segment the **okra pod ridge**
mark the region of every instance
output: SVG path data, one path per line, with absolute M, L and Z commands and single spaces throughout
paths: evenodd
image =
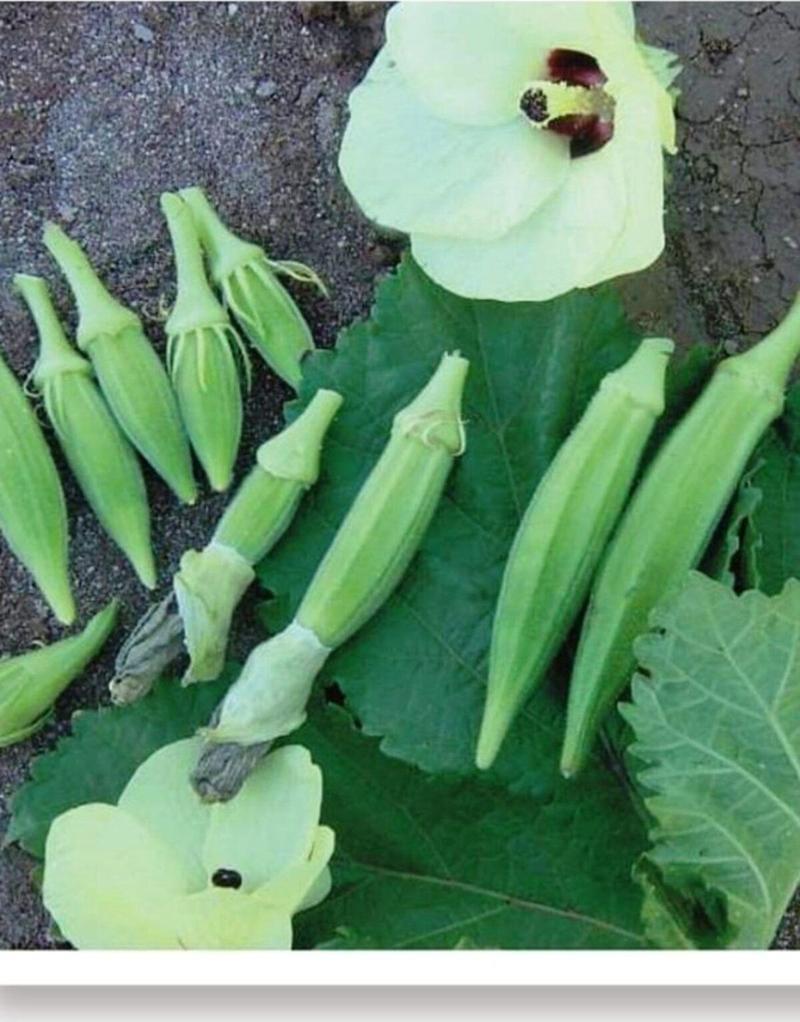
M 90 363 L 76 352 L 68 342 L 51 301 L 46 284 L 42 278 L 19 274 L 14 278 L 15 286 L 26 302 L 39 331 L 40 351 L 33 373 L 34 384 L 42 395 L 46 411 L 66 458 L 89 504 L 103 527 L 127 556 L 145 587 L 153 588 L 157 579 L 150 540 L 150 518 L 144 482 L 138 460 L 94 384 Z
M 80 246 L 55 224 L 47 224 L 44 233 L 44 243 L 66 277 L 77 303 L 79 315 L 77 335 L 78 346 L 90 359 L 101 390 L 116 420 L 126 437 L 183 502 L 193 504 L 198 494 L 192 472 L 189 444 L 182 424 L 177 402 L 164 366 L 146 336 L 138 316 L 115 299 L 103 285 Z

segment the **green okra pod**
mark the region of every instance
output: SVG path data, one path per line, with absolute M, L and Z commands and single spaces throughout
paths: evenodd
M 190 209 L 176 194 L 164 193 L 161 198 L 161 207 L 168 225 L 173 245 L 177 275 L 177 293 L 175 305 L 167 321 L 168 349 L 167 363 L 183 420 L 192 445 L 213 489 L 224 492 L 230 484 L 241 435 L 242 421 L 242 402 L 235 348 L 249 370 L 248 357 L 227 313 L 214 295 L 206 279 L 201 248 Z
M 316 675 L 333 649 L 343 643 L 379 609 L 401 578 L 417 550 L 437 506 L 454 459 L 465 449 L 460 403 L 469 363 L 457 354 L 446 354 L 420 394 L 395 416 L 390 439 L 352 505 L 310 583 L 292 624 L 251 652 L 241 674 L 220 705 L 212 725 L 203 732 L 207 743 L 192 780 L 201 796 L 210 800 L 230 798 L 238 789 L 261 751 L 274 739 L 295 730 L 305 719 L 305 706 Z
M 296 389 L 302 377 L 301 360 L 314 347 L 311 331 L 293 299 L 278 280 L 278 275 L 285 275 L 302 282 L 313 283 L 325 294 L 324 286 L 314 271 L 299 262 L 270 260 L 260 246 L 239 239 L 222 222 L 201 189 L 193 187 L 179 191 L 180 197 L 190 206 L 203 245 L 209 257 L 212 278 L 221 289 L 226 305 L 233 313 L 245 334 L 273 371 Z
M 255 465 L 240 486 L 218 524 L 209 544 L 201 551 L 186 550 L 172 584 L 179 612 L 170 614 L 171 599 L 150 610 L 122 649 L 111 689 L 115 702 L 130 702 L 142 696 L 170 660 L 174 659 L 185 645 L 191 661 L 182 681 L 186 684 L 216 679 L 223 668 L 232 616 L 242 596 L 254 578 L 253 566 L 278 542 L 294 516 L 303 493 L 317 481 L 323 439 L 342 401 L 340 394 L 320 388 L 304 411 L 283 431 L 260 446 Z
M 664 406 L 664 379 L 667 362 L 674 345 L 667 339 L 645 339 L 624 366 L 605 376 L 578 424 L 560 448 L 536 490 L 520 524 L 507 561 L 495 615 L 490 653 L 488 688 L 476 755 L 478 768 L 490 767 L 516 714 L 541 679 L 571 627 L 587 595 L 594 570 L 624 504 L 645 445 Z
M 138 459 L 116 423 L 93 381 L 90 363 L 76 352 L 67 340 L 52 304 L 45 281 L 41 278 L 19 274 L 13 280 L 35 320 L 40 339 L 40 353 L 33 372 L 34 383 L 42 395 L 46 411 L 66 458 L 98 520 L 127 556 L 145 586 L 154 588 L 156 575 L 150 540 L 150 518 L 145 487 Z
M 36 417 L 14 375 L 0 357 L 0 528 L 12 551 L 33 575 L 37 585 L 58 619 L 65 624 L 71 624 L 76 616 L 68 575 L 68 522 L 63 492 L 53 459 Z
M 192 471 L 189 445 L 181 420 L 177 402 L 164 367 L 146 336 L 139 317 L 112 297 L 97 276 L 81 247 L 54 224 L 47 224 L 44 233 L 44 242 L 66 277 L 78 305 L 79 317 L 77 340 L 79 348 L 88 355 L 103 393 L 115 418 L 130 441 L 183 502 L 194 503 L 197 493 Z
M 223 668 L 232 614 L 254 577 L 253 567 L 278 541 L 294 516 L 303 493 L 317 481 L 320 452 L 325 434 L 342 401 L 338 392 L 320 389 L 302 414 L 288 427 L 259 448 L 255 465 L 240 487 L 219 523 L 210 542 L 202 552 L 186 551 L 173 585 L 183 625 L 185 641 L 191 662 L 183 678 L 184 684 L 215 679 Z
M 750 351 L 722 360 L 700 397 L 667 438 L 636 490 L 604 557 L 594 584 L 571 679 L 561 770 L 568 777 L 581 768 L 592 748 L 599 726 L 629 681 L 635 665 L 633 641 L 647 629 L 650 613 L 699 561 L 735 489 L 742 472 L 769 423 L 781 413 L 787 377 L 800 350 L 800 296 L 783 322 Z
M 0 748 L 22 741 L 40 728 L 47 720 L 55 700 L 96 655 L 104 644 L 115 624 L 118 608 L 117 602 L 113 601 L 87 623 L 83 631 L 76 635 L 24 654 L 0 660 Z

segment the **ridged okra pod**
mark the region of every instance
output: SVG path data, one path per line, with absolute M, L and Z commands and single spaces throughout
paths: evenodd
M 782 412 L 786 380 L 800 349 L 800 297 L 778 328 L 747 352 L 722 360 L 704 391 L 664 443 L 635 493 L 605 554 L 593 587 L 570 684 L 566 732 L 560 768 L 567 777 L 576 773 L 585 762 L 602 721 L 628 683 L 635 665 L 633 641 L 647 629 L 650 613 L 699 561 L 766 426 Z
M 521 521 L 508 557 L 495 614 L 490 653 L 487 695 L 476 755 L 478 768 L 490 767 L 517 713 L 541 679 L 576 618 L 587 595 L 594 570 L 627 497 L 643 449 L 664 406 L 664 379 L 667 362 L 674 345 L 667 339 L 646 339 L 623 366 L 605 376 L 578 424 L 560 448 L 539 484 Z
M 12 551 L 32 574 L 37 585 L 60 622 L 71 625 L 75 617 L 75 608 L 68 575 L 68 528 L 66 507 L 61 485 L 52 456 L 35 415 L 14 375 L 0 357 L 0 529 Z
M 202 252 L 190 209 L 177 195 L 166 193 L 161 196 L 161 207 L 168 224 L 173 246 L 177 275 L 177 294 L 174 307 L 166 323 L 168 342 L 167 366 L 177 397 L 182 418 L 193 448 L 214 490 L 225 491 L 230 484 L 241 435 L 242 421 L 242 405 L 237 354 L 243 359 L 248 370 L 247 354 L 225 310 L 213 293 L 206 279 Z
M 245 334 L 273 371 L 296 389 L 302 379 L 301 360 L 314 346 L 311 331 L 293 299 L 278 280 L 278 275 L 285 275 L 302 282 L 313 283 L 325 294 L 324 286 L 313 270 L 298 262 L 271 260 L 261 247 L 238 238 L 223 223 L 201 189 L 193 187 L 179 191 L 180 196 L 191 208 L 203 246 L 208 254 L 212 278 L 222 291 L 226 305 L 231 310 Z
M 210 542 L 202 551 L 187 550 L 172 583 L 179 613 L 171 613 L 163 603 L 149 611 L 121 652 L 111 690 L 115 702 L 131 702 L 145 693 L 167 664 L 179 654 L 184 644 L 191 661 L 182 681 L 186 684 L 215 679 L 223 668 L 232 615 L 254 576 L 253 568 L 279 540 L 292 520 L 304 493 L 318 478 L 322 442 L 342 400 L 338 393 L 320 388 L 304 411 L 283 431 L 260 446 L 255 465 L 240 486 L 218 524 Z
M 114 416 L 129 440 L 183 502 L 194 503 L 197 493 L 191 465 L 191 456 L 176 400 L 165 369 L 145 334 L 138 316 L 111 296 L 97 276 L 81 247 L 54 224 L 47 224 L 43 241 L 66 277 L 77 303 L 79 314 L 77 341 L 79 347 L 90 359 L 102 391 Z
M 98 520 L 127 556 L 143 584 L 151 589 L 156 583 L 156 574 L 150 540 L 150 518 L 145 487 L 138 459 L 116 423 L 93 380 L 91 365 L 68 342 L 51 301 L 45 281 L 41 278 L 19 274 L 14 278 L 16 287 L 26 302 L 37 326 L 40 339 L 40 353 L 33 372 L 34 384 L 42 395 L 46 411 L 66 458 Z
M 22 741 L 40 728 L 47 720 L 55 700 L 96 655 L 104 644 L 115 624 L 118 606 L 113 600 L 105 609 L 92 618 L 81 633 L 27 653 L 0 660 L 0 748 Z
M 433 516 L 455 457 L 465 449 L 460 401 L 469 363 L 457 354 L 446 354 L 420 394 L 395 416 L 390 439 L 354 501 L 310 583 L 292 624 L 251 652 L 241 674 L 220 705 L 211 726 L 204 733 L 207 743 L 192 779 L 203 799 L 224 800 L 235 794 L 255 762 L 274 739 L 290 733 L 302 724 L 313 681 L 332 650 L 343 643 L 379 609 L 407 569 Z

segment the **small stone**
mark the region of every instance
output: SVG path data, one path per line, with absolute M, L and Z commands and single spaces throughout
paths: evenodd
M 795 239 L 788 235 L 782 237 L 784 242 L 791 250 L 798 250 L 798 243 Z
M 255 95 L 259 98 L 267 99 L 272 97 L 278 91 L 278 85 L 273 79 L 266 79 L 259 82 L 255 88 Z
M 147 44 L 154 42 L 155 35 L 153 31 L 145 24 L 141 22 L 134 22 L 133 27 L 133 32 L 137 40 Z
M 237 12 L 239 7 L 239 3 L 228 3 L 227 8 L 227 12 L 229 17 L 233 17 Z
M 736 95 L 740 98 L 747 98 L 749 95 L 749 91 L 747 87 L 740 87 L 737 91 Z
M 58 202 L 56 205 L 56 211 L 60 219 L 66 223 L 70 223 L 74 221 L 77 214 L 77 211 L 75 207 L 63 202 Z
M 300 92 L 297 101 L 298 106 L 302 109 L 306 109 L 310 107 L 317 101 L 323 90 L 324 86 L 324 78 L 316 78 L 307 82 Z

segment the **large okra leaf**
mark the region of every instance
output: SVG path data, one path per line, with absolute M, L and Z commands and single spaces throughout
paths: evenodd
M 800 582 L 789 580 L 781 594 L 772 598 L 753 590 L 736 597 L 728 587 L 693 572 L 681 592 L 653 615 L 654 632 L 637 640 L 637 656 L 646 673 L 633 681 L 632 703 L 621 709 L 636 734 L 631 756 L 647 765 L 639 771 L 639 781 L 653 793 L 646 803 L 654 818 L 653 845 L 638 870 L 646 894 L 644 916 L 650 938 L 657 943 L 704 947 L 767 948 L 800 878 Z
M 295 918 L 296 946 L 407 948 L 636 948 L 645 944 L 639 918 L 641 899 L 630 877 L 630 866 L 642 844 L 645 832 L 621 785 L 600 771 L 578 784 L 561 782 L 552 801 L 543 804 L 472 779 L 437 779 L 379 753 L 378 742 L 360 735 L 344 712 L 335 707 L 316 706 L 306 726 L 291 738 L 307 746 L 324 773 L 323 822 L 335 828 L 337 849 L 333 865 L 334 893 L 320 906 Z
M 295 413 L 321 385 L 339 391 L 346 400 L 326 439 L 321 479 L 305 499 L 288 536 L 259 567 L 262 583 L 278 597 L 268 609 L 267 624 L 274 630 L 287 624 L 329 542 L 385 443 L 393 415 L 420 389 L 445 351 L 460 350 L 470 361 L 464 406 L 468 450 L 457 462 L 438 512 L 401 586 L 380 612 L 330 660 L 326 675 L 339 685 L 367 734 L 382 737 L 382 751 L 433 772 L 471 774 L 483 702 L 491 623 L 505 560 L 522 513 L 538 481 L 605 374 L 627 360 L 641 338 L 625 318 L 613 289 L 573 293 L 549 302 L 509 304 L 463 299 L 440 289 L 407 258 L 396 274 L 381 284 L 370 320 L 344 331 L 335 351 L 314 352 L 304 363 L 305 383 Z M 555 681 L 536 693 L 517 721 L 490 775 L 517 790 L 543 796 L 553 790 L 563 726 L 562 695 Z M 669 379 L 674 408 L 708 371 L 708 358 L 699 350 Z

